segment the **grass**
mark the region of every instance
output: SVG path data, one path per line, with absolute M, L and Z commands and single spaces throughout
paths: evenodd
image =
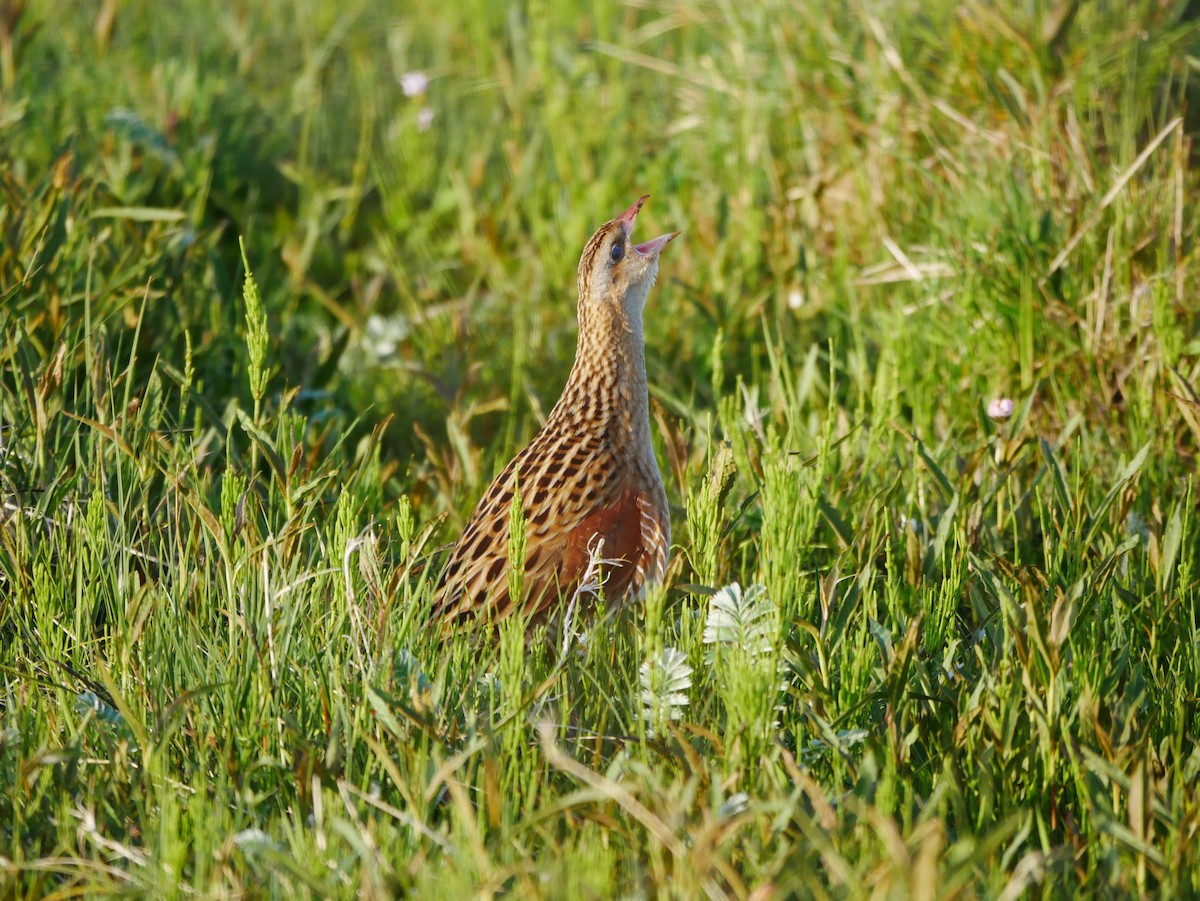
M 173 4 L 15 0 L 0 20 L 0 896 L 733 897 L 1200 895 L 1200 535 L 1195 468 L 1200 431 L 1194 13 L 1185 2 L 603 3 L 583 13 L 535 0 L 512 6 L 468 0 L 388 10 L 371 3 Z M 646 191 L 646 234 L 678 228 L 646 315 L 654 430 L 672 504 L 676 544 L 665 588 L 615 620 L 580 620 L 578 633 L 444 637 L 424 625 L 440 557 L 490 477 L 533 432 L 557 396 L 574 352 L 573 265 L 590 230 Z M 400 75 L 426 72 L 426 92 L 406 97 Z M 984 412 L 1000 396 L 1015 402 L 1005 422 Z

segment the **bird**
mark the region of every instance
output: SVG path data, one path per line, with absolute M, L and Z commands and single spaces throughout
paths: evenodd
M 602 225 L 587 241 L 577 266 L 578 332 L 575 360 L 562 392 L 541 430 L 508 464 L 486 489 L 450 554 L 434 596 L 433 617 L 445 625 L 475 620 L 498 622 L 519 610 L 534 624 L 553 619 L 580 587 L 600 588 L 610 610 L 642 596 L 665 577 L 670 546 L 671 526 L 666 492 L 651 441 L 643 323 L 647 295 L 656 280 L 662 249 L 680 233 L 671 232 L 642 243 L 633 243 L 634 224 L 649 195 L 644 195 L 618 216 Z M 518 494 L 526 541 L 520 597 L 510 596 L 510 526 Z

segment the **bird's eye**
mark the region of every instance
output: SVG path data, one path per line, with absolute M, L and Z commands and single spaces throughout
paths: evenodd
M 610 254 L 611 259 L 614 263 L 619 261 L 623 258 L 625 253 L 623 244 L 617 243 L 612 246 Z

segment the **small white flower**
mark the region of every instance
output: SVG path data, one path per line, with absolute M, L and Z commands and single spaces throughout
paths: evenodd
M 368 318 L 364 328 L 362 339 L 364 349 L 376 360 L 393 356 L 399 344 L 406 340 L 411 331 L 411 323 L 407 318 L 401 315 L 385 316 L 373 315 Z
M 256 828 L 248 828 L 235 833 L 232 840 L 238 847 L 267 848 L 273 849 L 278 847 L 275 841 L 263 830 Z
M 720 807 L 717 815 L 719 819 L 727 819 L 736 815 L 747 809 L 749 805 L 749 797 L 747 793 L 743 792 L 739 792 L 730 796 Z
M 764 414 L 769 413 L 769 408 L 759 408 L 758 403 L 758 385 L 747 387 L 743 382 L 740 386 L 744 407 L 743 417 L 747 425 L 757 435 L 765 441 L 764 420 Z
M 805 302 L 805 297 L 802 291 L 798 288 L 792 288 L 787 295 L 787 304 L 790 309 L 797 310 L 801 308 Z
M 96 834 L 98 830 L 94 811 L 81 805 L 74 811 L 75 815 L 80 821 L 80 828 L 85 832 L 89 834 Z
M 1009 398 L 996 398 L 991 401 L 987 408 L 987 415 L 995 421 L 1002 422 L 1011 417 L 1014 411 L 1014 402 Z
M 405 96 L 410 98 L 424 95 L 427 91 L 429 83 L 429 79 L 423 72 L 414 70 L 402 74 L 399 79 L 402 91 Z
M 434 118 L 434 110 L 429 107 L 424 107 L 418 112 L 417 121 L 417 126 L 419 131 L 424 132 L 428 131 L 432 126 Z

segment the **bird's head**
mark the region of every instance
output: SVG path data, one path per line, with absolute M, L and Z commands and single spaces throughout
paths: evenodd
M 619 320 L 636 327 L 640 334 L 641 316 L 648 293 L 656 278 L 661 250 L 679 233 L 672 232 L 639 244 L 633 243 L 632 236 L 637 215 L 650 195 L 644 195 L 623 213 L 599 228 L 587 243 L 581 256 L 577 273 L 581 319 Z

